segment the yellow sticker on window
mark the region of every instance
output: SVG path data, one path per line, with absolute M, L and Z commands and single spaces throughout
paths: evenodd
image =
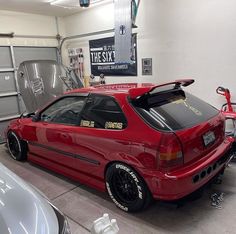
M 202 116 L 202 112 L 197 109 L 196 108 L 192 106 L 188 103 L 187 103 L 185 100 L 184 105 L 188 108 L 194 113 L 199 116 Z
M 85 127 L 87 127 L 94 128 L 95 124 L 94 121 L 81 120 L 80 126 Z
M 192 106 L 187 102 L 187 97 L 184 101 L 184 99 L 181 99 L 171 102 L 175 104 L 180 104 L 184 105 L 189 109 L 195 114 L 199 116 L 202 116 L 202 112 L 200 111 L 196 108 Z
M 105 128 L 108 129 L 119 129 L 119 130 L 123 129 L 123 123 L 115 122 L 106 122 L 105 124 Z

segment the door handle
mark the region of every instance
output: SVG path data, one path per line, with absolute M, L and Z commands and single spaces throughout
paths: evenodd
M 67 134 L 63 134 L 62 132 L 61 137 L 66 138 L 68 138 L 68 135 Z

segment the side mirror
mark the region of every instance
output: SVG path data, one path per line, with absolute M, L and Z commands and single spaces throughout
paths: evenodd
M 37 114 L 33 116 L 32 119 L 33 122 L 38 122 L 41 118 L 40 114 Z

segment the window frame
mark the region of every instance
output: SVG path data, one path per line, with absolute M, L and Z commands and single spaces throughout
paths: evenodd
M 69 126 L 75 126 L 80 127 L 80 123 L 79 118 L 77 124 L 70 124 L 66 123 L 52 122 L 43 121 L 42 118 L 42 113 L 46 111 L 49 108 L 61 100 L 68 98 L 74 97 L 83 98 L 84 98 L 84 103 L 82 107 L 81 111 L 79 115 L 80 117 L 83 112 L 85 105 L 86 105 L 89 94 L 87 93 L 74 93 L 72 94 L 64 95 L 56 99 L 48 105 L 42 109 L 38 112 L 36 114 L 36 119 L 38 119 L 37 122 L 41 122 L 49 124 L 55 124 Z
M 121 129 L 117 129 L 105 128 L 106 127 L 102 128 L 92 127 L 81 126 L 79 122 L 79 125 L 78 126 L 83 128 L 90 129 L 102 130 L 117 131 L 121 131 L 125 130 L 128 126 L 128 120 L 125 113 L 122 109 L 119 103 L 115 97 L 113 96 L 101 94 L 94 93 L 90 93 L 87 97 L 86 102 L 81 112 L 81 116 L 82 116 L 86 109 L 86 104 L 87 106 L 88 101 L 90 98 L 94 99 L 94 97 L 98 97 L 97 96 L 105 98 L 109 98 L 114 101 L 115 104 L 119 107 L 120 111 L 123 115 L 125 119 L 125 127 Z M 82 118 L 81 119 L 82 121 Z

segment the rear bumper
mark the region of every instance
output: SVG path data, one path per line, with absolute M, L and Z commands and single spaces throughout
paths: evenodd
M 227 162 L 230 157 L 229 151 L 232 143 L 231 143 L 230 139 L 226 139 L 225 141 L 210 153 L 203 158 L 195 162 L 190 165 L 185 166 L 180 169 L 170 172 L 166 173 L 158 171 L 154 171 L 142 170 L 140 172 L 148 185 L 150 190 L 152 194 L 155 199 L 168 200 L 176 200 L 186 196 L 200 188 L 208 182 L 221 171 L 224 170 L 225 166 Z

